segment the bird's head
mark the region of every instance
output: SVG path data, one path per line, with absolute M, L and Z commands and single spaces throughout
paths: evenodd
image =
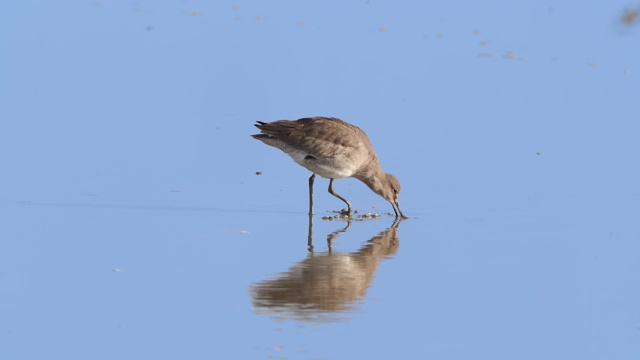
M 391 174 L 386 173 L 382 180 L 382 181 L 373 188 L 373 191 L 391 203 L 397 218 L 398 217 L 407 218 L 401 211 L 399 205 L 398 198 L 400 193 L 401 187 L 399 180 Z

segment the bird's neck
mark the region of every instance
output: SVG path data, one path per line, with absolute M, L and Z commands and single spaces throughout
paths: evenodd
M 371 189 L 375 192 L 381 187 L 382 183 L 382 179 L 384 179 L 386 174 L 378 162 L 377 157 L 373 157 L 371 161 L 366 165 L 361 168 L 354 176 L 356 178 L 360 180 L 364 183 Z

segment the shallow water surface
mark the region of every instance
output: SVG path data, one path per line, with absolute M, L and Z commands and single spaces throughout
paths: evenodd
M 640 353 L 640 209 L 639 76 L 638 25 L 626 14 L 637 6 L 618 1 L 586 5 L 499 1 L 491 4 L 358 2 L 337 5 L 321 2 L 85 2 L 57 1 L 3 2 L 0 6 L 0 67 L 0 162 L 2 169 L 0 197 L 0 359 L 208 359 L 217 358 L 354 359 L 423 358 L 448 359 L 636 359 Z M 337 116 L 362 128 L 370 137 L 384 169 L 401 179 L 401 209 L 411 218 L 395 223 L 390 205 L 356 179 L 337 180 L 333 187 L 361 212 L 381 213 L 379 218 L 327 221 L 344 203 L 327 193 L 328 179 L 315 179 L 315 217 L 308 217 L 308 172 L 282 153 L 251 138 L 254 122 L 315 116 Z

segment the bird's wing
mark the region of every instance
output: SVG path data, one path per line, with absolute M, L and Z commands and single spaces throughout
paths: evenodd
M 260 122 L 256 125 L 264 135 L 280 140 L 289 146 L 315 157 L 330 157 L 357 149 L 361 146 L 363 139 L 368 140 L 365 134 L 358 128 L 341 120 L 335 118 L 331 118 L 313 117 L 315 118 L 303 118 L 295 121 L 285 120 L 281 120 L 269 123 Z

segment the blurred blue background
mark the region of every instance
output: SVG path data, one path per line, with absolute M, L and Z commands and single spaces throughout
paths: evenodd
M 640 356 L 640 170 L 640 62 L 638 2 L 498 1 L 469 2 L 313 1 L 56 1 L 5 1 L 0 4 L 0 255 L 0 359 L 125 359 L 296 358 L 339 359 L 367 358 L 630 359 Z M 312 254 L 308 249 L 307 172 L 281 152 L 252 139 L 254 122 L 315 116 L 335 116 L 359 126 L 369 134 L 384 168 L 402 181 L 401 205 L 410 218 L 394 228 L 390 205 L 354 178 L 335 182 L 335 188 L 359 210 L 383 213 L 379 219 L 347 223 L 320 219 L 344 204 L 324 191 L 329 181 L 317 178 Z

